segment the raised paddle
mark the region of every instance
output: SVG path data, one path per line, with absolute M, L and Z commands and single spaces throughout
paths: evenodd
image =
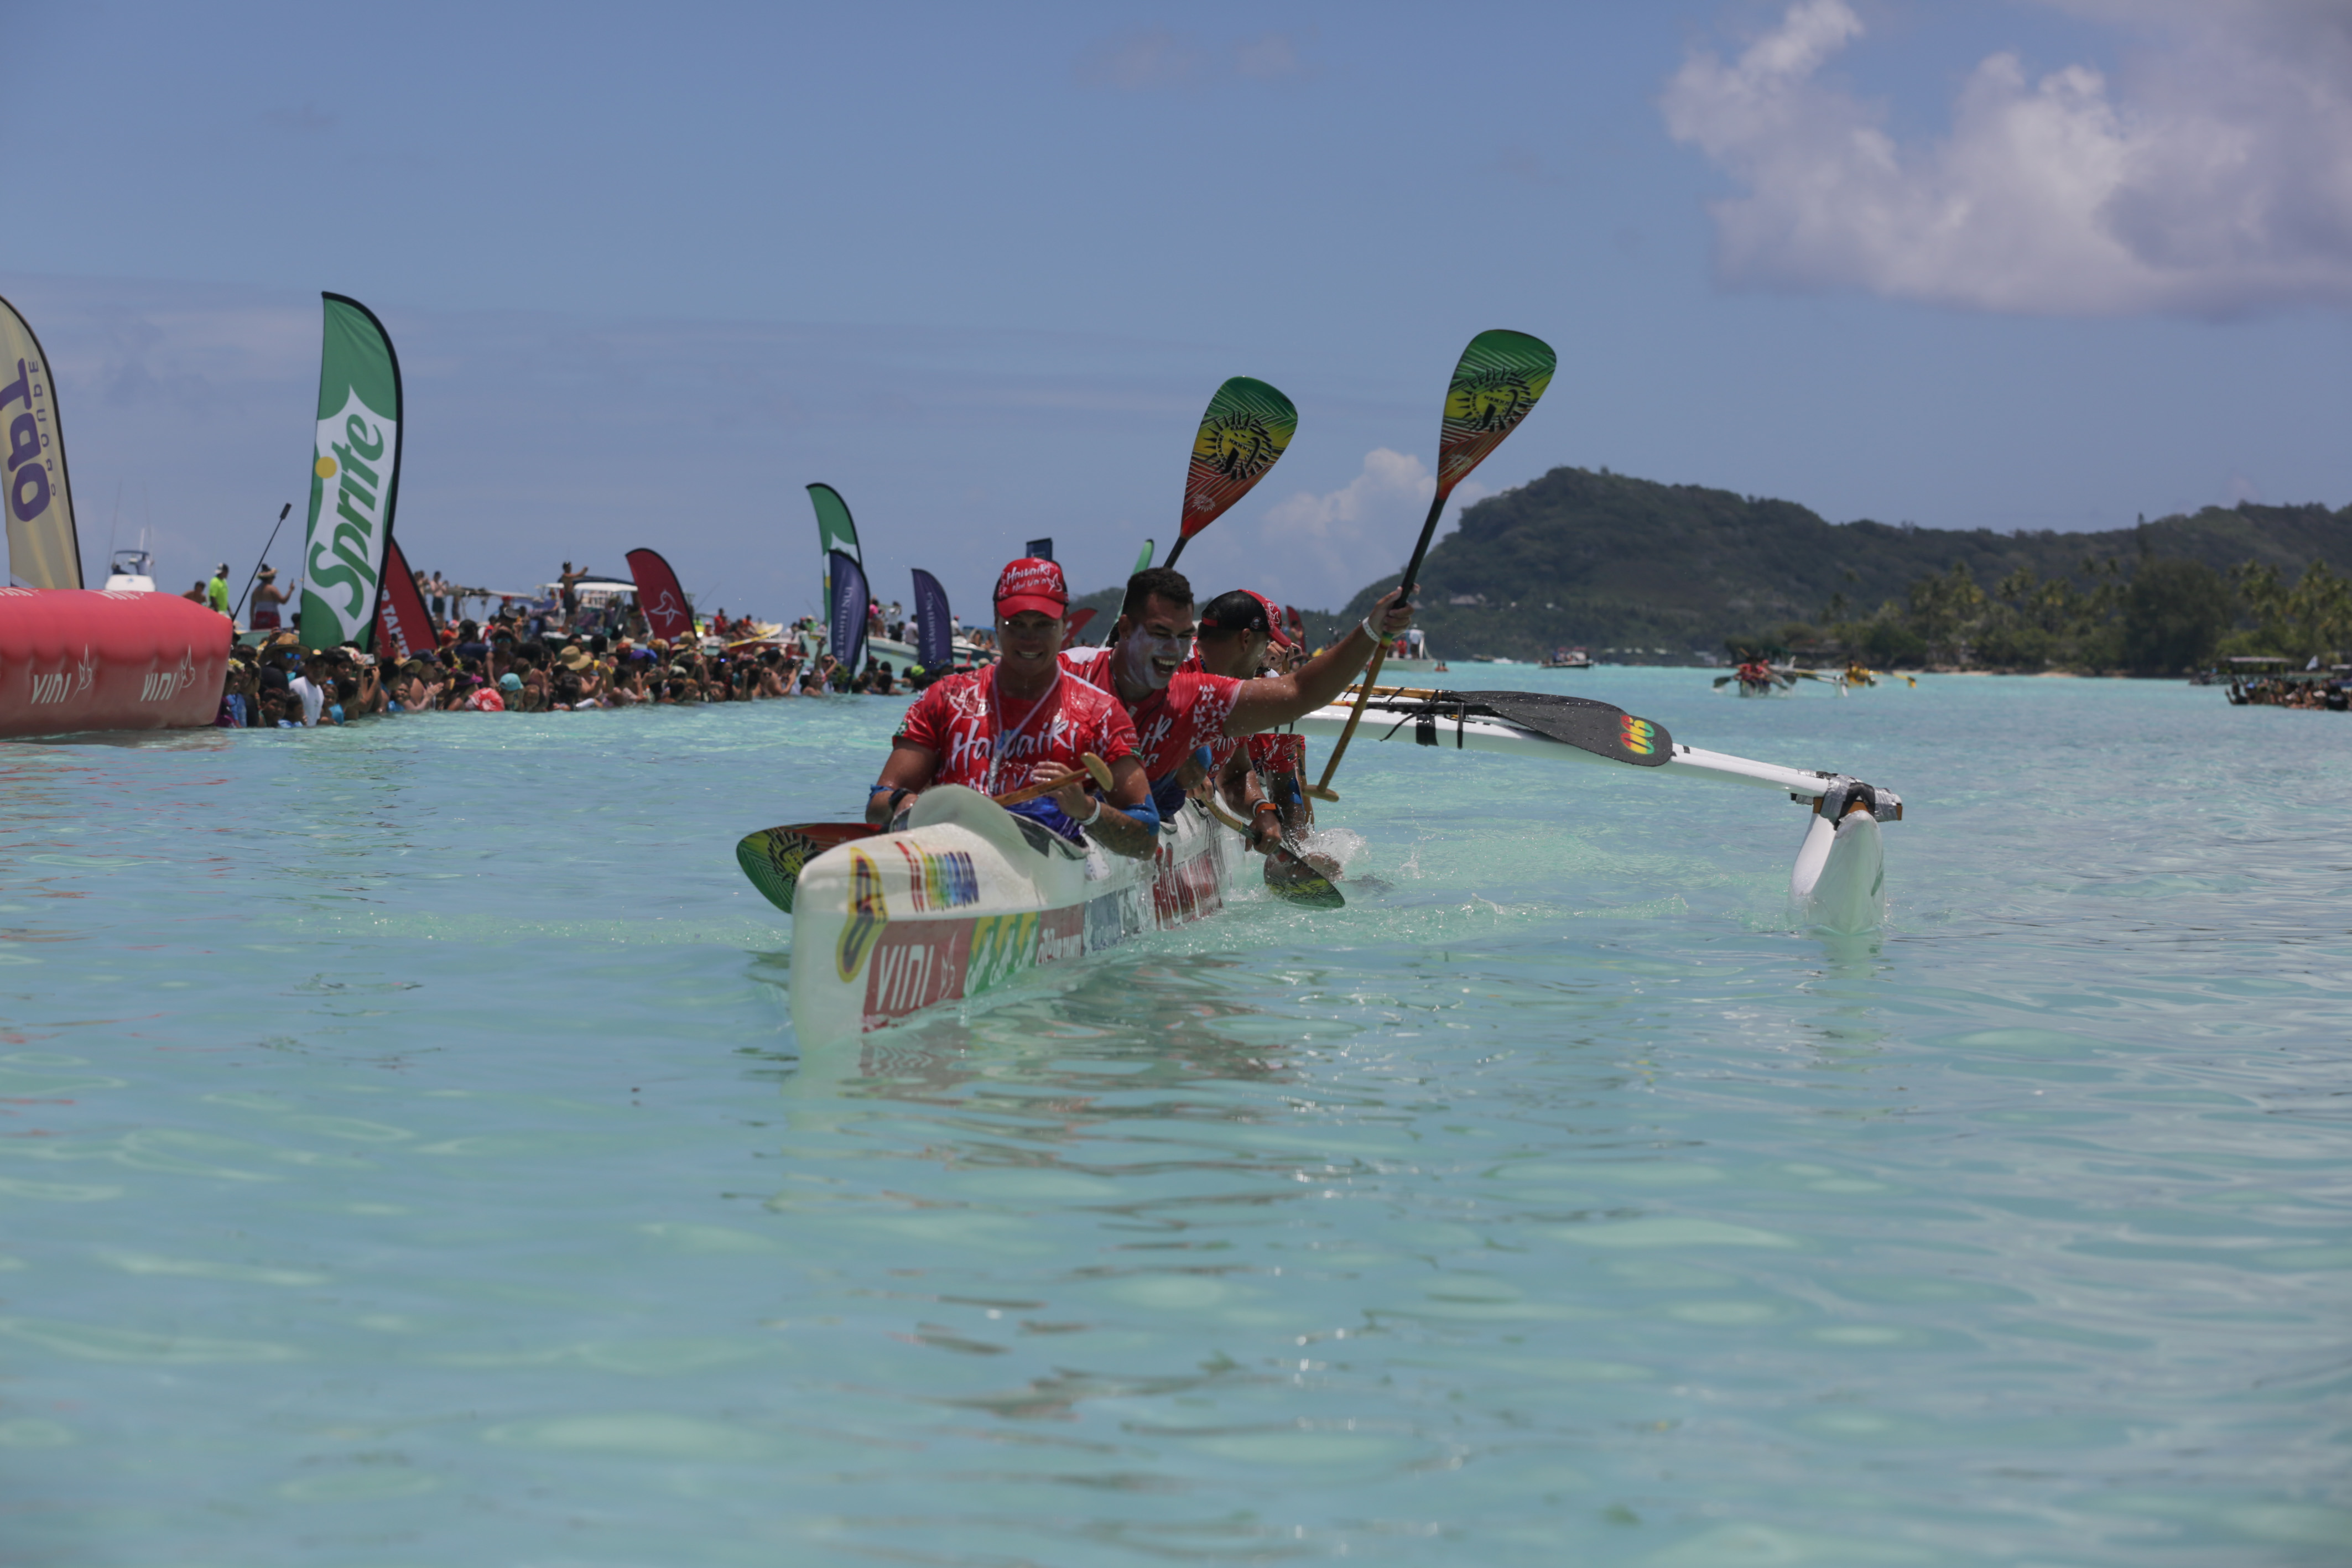
M 1480 333 L 1465 348 L 1450 382 L 1443 415 L 1436 489 L 1414 549 L 1400 582 L 1399 603 L 1408 602 L 1445 505 L 1454 488 L 1525 419 L 1550 383 L 1558 363 L 1555 350 L 1536 337 L 1499 329 Z M 1307 792 L 1319 800 L 1337 800 L 1329 783 L 1367 706 L 1389 645 L 1385 637 L 1377 647 L 1362 682 L 1364 688 L 1319 779 Z
M 745 836 L 737 845 L 739 865 L 759 891 L 783 912 L 792 913 L 798 877 L 809 860 L 841 844 L 881 833 L 887 830 L 861 823 L 801 823 L 762 830 Z M 1066 781 L 1034 783 L 993 798 L 998 806 L 1010 807 L 1039 799 L 1065 786 Z M 1087 773 L 1105 789 L 1111 788 L 1111 771 L 1097 755 L 1087 753 L 1082 758 Z
M 1276 388 L 1252 378 L 1229 378 L 1213 396 L 1197 430 L 1189 465 L 1179 538 L 1164 564 L 1172 567 L 1190 541 L 1243 497 L 1278 461 L 1297 429 L 1298 415 L 1291 401 Z M 1134 570 L 1139 573 L 1150 566 L 1155 541 L 1147 538 Z M 1103 640 L 1107 646 L 1117 623 Z
M 1297 428 L 1297 413 L 1290 400 L 1269 383 L 1238 376 L 1226 381 L 1212 398 L 1197 431 L 1188 471 L 1180 537 L 1164 563 L 1172 568 L 1191 540 L 1243 497 L 1276 463 Z

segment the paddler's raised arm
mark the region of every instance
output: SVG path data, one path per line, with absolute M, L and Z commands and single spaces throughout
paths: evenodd
M 1286 724 L 1334 701 L 1381 644 L 1365 627 L 1379 624 L 1383 638 L 1394 637 L 1412 624 L 1412 604 L 1400 602 L 1397 590 L 1381 596 L 1365 622 L 1351 630 L 1345 638 L 1291 674 L 1251 679 L 1240 686 L 1223 734 L 1236 738 Z

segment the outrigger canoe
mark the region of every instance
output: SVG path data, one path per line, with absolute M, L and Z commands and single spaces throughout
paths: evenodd
M 1572 761 L 1630 765 L 1682 776 L 1710 778 L 1783 790 L 1812 813 L 1791 873 L 1790 899 L 1806 924 L 1848 934 L 1874 930 L 1884 919 L 1884 856 L 1879 824 L 1903 818 L 1900 795 L 1839 772 L 1792 768 L 1690 747 L 1674 740 L 1664 727 L 1601 702 L 1554 694 L 1465 691 L 1375 686 L 1356 738 L 1528 757 L 1551 762 Z M 1336 738 L 1344 731 L 1361 688 L 1351 688 L 1339 701 L 1302 716 L 1293 727 L 1302 734 Z
M 1146 933 L 1183 925 L 1223 909 L 1241 865 L 1253 862 L 1239 834 L 1188 802 L 1163 830 L 1156 856 L 1142 862 L 1066 842 L 975 791 L 949 785 L 919 795 L 902 831 L 878 833 L 852 823 L 766 829 L 740 841 L 739 862 L 765 896 L 793 915 L 792 1009 L 803 1041 L 852 1039 L 941 1005 L 982 996 L 1042 966 L 1079 958 Z M 1790 897 L 1806 924 L 1844 933 L 1874 930 L 1884 915 L 1882 822 L 1902 819 L 1900 796 L 1843 773 L 1787 768 L 1682 745 L 1657 724 L 1598 701 L 1546 694 L 1375 687 L 1359 738 L 1566 761 L 1597 761 L 1781 789 L 1812 812 L 1791 876 Z M 1305 715 L 1294 727 L 1307 735 L 1339 736 L 1353 706 L 1349 699 Z
M 1142 933 L 1174 928 L 1221 910 L 1246 852 L 1240 838 L 1189 802 L 1162 831 L 1159 852 L 1149 861 L 1111 855 L 1097 845 L 1075 846 L 972 789 L 946 785 L 920 794 L 903 831 L 854 837 L 824 848 L 782 828 L 747 836 L 737 850 L 747 874 L 793 914 L 792 1006 L 795 1029 L 803 1041 L 853 1038 L 935 1006 L 982 996 L 1037 967 L 1107 949 Z

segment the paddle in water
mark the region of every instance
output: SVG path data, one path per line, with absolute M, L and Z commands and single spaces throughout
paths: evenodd
M 791 824 L 756 831 L 739 841 L 736 851 L 740 866 L 757 889 L 782 912 L 791 913 L 799 875 L 811 859 L 841 844 L 879 834 L 887 830 L 861 822 Z M 1037 800 L 1065 786 L 1066 779 L 1034 784 L 992 798 L 999 806 L 1009 807 Z M 1089 751 L 1082 758 L 1088 774 L 1106 792 L 1112 787 L 1112 773 L 1100 758 Z
M 1435 491 L 1419 538 L 1400 582 L 1400 602 L 1408 601 L 1450 494 L 1531 412 L 1554 377 L 1557 361 L 1555 350 L 1537 338 L 1515 331 L 1497 329 L 1479 333 L 1465 349 L 1450 381 L 1444 411 Z M 1319 800 L 1337 800 L 1329 784 L 1368 704 L 1389 646 L 1385 639 L 1376 650 L 1363 679 L 1363 690 L 1318 783 L 1307 791 Z
M 1345 907 L 1345 898 L 1328 874 L 1286 836 L 1265 858 L 1264 881 L 1269 894 L 1306 907 L 1333 909 Z M 1217 821 L 1249 840 L 1251 827 L 1231 813 L 1215 797 L 1213 790 L 1202 800 L 1206 810 Z

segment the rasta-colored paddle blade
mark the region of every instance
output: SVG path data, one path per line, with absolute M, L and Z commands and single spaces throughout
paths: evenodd
M 1238 501 L 1276 465 L 1297 430 L 1297 413 L 1289 399 L 1270 384 L 1239 376 L 1226 381 L 1213 397 L 1200 424 L 1190 462 L 1181 528 L 1182 538 L 1189 539 Z
M 1347 903 L 1343 894 L 1321 871 L 1309 863 L 1307 860 L 1284 850 L 1265 857 L 1263 880 L 1269 894 L 1303 907 L 1321 909 L 1343 908 Z
M 1465 350 L 1449 384 L 1442 425 L 1437 494 L 1448 493 L 1480 463 L 1525 419 L 1549 387 L 1556 371 L 1557 354 L 1547 343 L 1524 332 L 1498 329 L 1479 333 Z
M 791 914 L 798 878 L 809 861 L 837 845 L 877 834 L 879 830 L 863 823 L 803 823 L 772 828 L 747 835 L 735 846 L 739 863 L 749 880 L 775 907 Z

